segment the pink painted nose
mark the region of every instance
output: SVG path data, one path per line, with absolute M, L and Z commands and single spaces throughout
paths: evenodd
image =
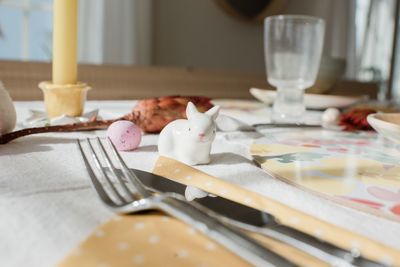
M 199 136 L 200 137 L 202 138 L 206 136 L 205 135 L 204 133 L 200 133 Z

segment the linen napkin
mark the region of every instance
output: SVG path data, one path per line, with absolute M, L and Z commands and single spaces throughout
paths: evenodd
M 68 267 L 83 266 L 87 267 L 138 266 L 218 266 L 250 266 L 248 263 L 193 228 L 179 221 L 160 212 L 148 212 L 133 215 L 117 216 L 97 229 L 57 266 L 62 267 Z M 216 179 L 180 162 L 168 158 L 160 157 L 154 169 L 154 173 L 163 173 L 173 169 L 173 178 L 197 181 L 203 180 L 209 187 Z M 249 234 L 268 248 L 289 259 L 300 266 L 327 266 L 326 264 L 313 257 L 270 238 L 251 233 Z
M 183 223 L 161 213 L 151 213 L 126 216 L 119 216 L 99 228 L 58 266 L 64 267 L 77 266 L 220 266 L 247 266 L 247 263 L 214 242 Z M 209 175 L 183 163 L 161 156 L 157 161 L 153 172 L 157 174 L 187 185 L 191 185 L 211 193 L 272 214 L 282 223 L 347 249 L 358 249 L 363 256 L 386 264 L 400 265 L 400 251 L 382 244 L 375 242 L 364 237 L 315 218 L 261 195 Z M 323 263 L 312 257 L 276 241 L 259 235 L 251 234 L 270 249 L 302 266 L 323 266 Z
M 199 188 L 212 194 L 226 198 L 231 200 L 272 214 L 280 223 L 316 237 L 320 239 L 336 245 L 344 249 L 354 251 L 358 251 L 365 257 L 378 262 L 388 265 L 400 266 L 400 251 L 396 249 L 377 242 L 365 237 L 334 225 L 330 223 L 311 216 L 278 202 L 277 201 L 221 179 L 216 178 L 182 163 L 165 157 L 160 157 L 157 162 L 153 173 L 160 175 L 181 183 Z
M 138 266 L 146 266 L 150 267 L 159 266 L 205 266 L 218 266 L 222 265 L 236 267 L 250 265 L 215 242 L 183 223 L 177 220 L 158 212 L 128 216 L 117 216 L 98 229 L 63 261 L 58 267 L 70 267 L 83 266 L 87 267 Z M 264 245 L 281 255 L 289 258 L 300 266 L 326 266 L 325 264 L 297 250 L 286 246 L 276 241 L 260 236 L 254 236 Z

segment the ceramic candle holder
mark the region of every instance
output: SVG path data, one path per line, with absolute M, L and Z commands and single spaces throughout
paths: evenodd
M 44 81 L 39 84 L 39 88 L 43 91 L 45 104 L 48 117 L 52 118 L 63 115 L 76 116 L 82 115 L 84 109 L 84 105 L 86 100 L 87 92 L 90 88 L 86 83 L 82 83 L 62 85 L 58 85 L 48 81 Z

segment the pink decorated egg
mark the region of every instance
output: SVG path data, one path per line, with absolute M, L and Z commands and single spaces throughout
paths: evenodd
M 136 149 L 139 145 L 142 137 L 141 130 L 138 126 L 131 122 L 122 120 L 121 121 L 117 121 L 113 123 L 108 127 L 107 132 L 107 136 L 113 143 L 117 150 L 122 151 L 127 151 Z

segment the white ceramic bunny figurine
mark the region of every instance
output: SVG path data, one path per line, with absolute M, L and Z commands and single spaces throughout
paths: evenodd
M 187 105 L 186 112 L 187 120 L 182 119 L 171 122 L 161 131 L 158 142 L 158 150 L 160 155 L 172 158 L 187 164 L 190 165 L 206 164 L 210 162 L 210 156 L 211 146 L 215 136 L 216 128 L 215 119 L 217 118 L 219 110 L 219 106 L 215 106 L 206 112 L 202 113 L 198 112 L 194 104 L 190 102 Z

